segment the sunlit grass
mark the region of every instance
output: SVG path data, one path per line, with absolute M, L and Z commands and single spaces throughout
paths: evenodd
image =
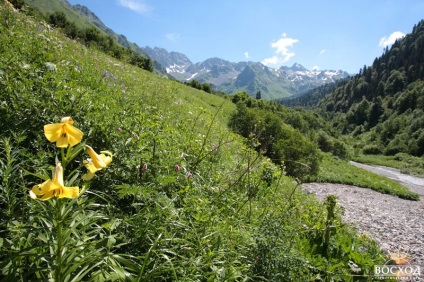
M 295 180 L 284 175 L 283 170 L 247 146 L 245 140 L 231 132 L 227 126 L 228 118 L 236 108 L 229 100 L 203 92 L 137 68 L 68 39 L 52 28 L 20 14 L 4 10 L 4 5 L 0 5 L 0 119 L 0 137 L 4 146 L 0 147 L 0 177 L 5 180 L 0 187 L 0 212 L 2 236 L 0 243 L 0 280 L 47 280 L 51 266 L 47 248 L 50 234 L 43 224 L 51 226 L 50 221 L 43 220 L 45 204 L 28 199 L 28 190 L 40 181 L 32 176 L 48 172 L 47 164 L 60 157 L 42 135 L 43 125 L 56 122 L 65 116 L 72 116 L 84 134 L 84 139 L 96 150 L 108 149 L 113 153 L 113 161 L 99 177 L 95 176 L 83 198 L 73 199 L 79 213 L 70 213 L 65 225 L 72 227 L 68 237 L 77 240 L 81 233 L 81 247 L 73 246 L 72 259 L 88 246 L 87 252 L 95 255 L 68 261 L 66 276 L 86 281 L 97 275 L 100 281 L 117 280 L 118 275 L 136 281 L 266 281 L 289 277 L 293 281 L 310 281 L 318 277 L 327 277 L 337 281 L 350 280 L 352 272 L 348 262 L 353 260 L 363 269 L 360 274 L 371 273 L 373 264 L 383 262 L 380 251 L 370 239 L 356 236 L 352 229 L 341 221 L 339 212 L 334 217 L 335 231 L 325 252 L 322 246 L 327 217 L 326 208 L 315 199 L 300 192 Z M 87 170 L 76 165 L 68 170 L 74 175 L 83 175 Z M 75 163 L 81 165 L 86 158 L 75 158 Z M 92 239 L 95 244 L 83 244 Z M 116 276 L 102 277 L 105 273 Z
M 415 157 L 405 154 L 400 153 L 394 156 L 376 155 L 357 155 L 353 156 L 352 160 L 359 162 L 374 165 L 386 166 L 396 168 L 400 170 L 403 173 L 415 175 L 420 177 L 424 177 L 424 158 Z
M 328 155 L 325 155 L 322 162 L 319 174 L 315 177 L 311 177 L 310 181 L 336 183 L 352 185 L 360 187 L 369 188 L 382 193 L 394 195 L 404 199 L 419 200 L 418 194 L 401 185 L 397 182 L 388 178 L 378 175 L 350 164 L 347 161 L 333 158 Z

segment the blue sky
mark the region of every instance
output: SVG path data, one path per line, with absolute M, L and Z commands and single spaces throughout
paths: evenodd
M 232 62 L 247 61 L 261 62 L 271 67 L 290 66 L 296 62 L 310 69 L 340 69 L 356 74 L 363 65 L 371 65 L 374 59 L 382 54 L 384 47 L 391 44 L 394 39 L 412 31 L 413 26 L 424 18 L 424 0 L 291 0 L 113 0 L 67 0 L 72 4 L 80 4 L 86 6 L 96 14 L 105 24 L 116 32 L 124 35 L 131 41 L 142 47 L 159 47 L 185 54 L 194 63 L 213 57 L 218 57 Z

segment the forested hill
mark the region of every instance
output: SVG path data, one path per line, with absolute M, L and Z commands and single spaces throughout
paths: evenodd
M 336 83 L 315 89 L 294 100 L 283 102 L 290 105 L 307 106 L 317 106 L 323 114 L 332 119 L 334 125 L 345 133 L 351 133 L 355 136 L 365 133 L 370 132 L 363 140 L 370 144 L 376 152 L 382 152 L 388 154 L 395 154 L 399 152 L 404 152 L 420 156 L 424 154 L 424 81 L 424 21 L 421 21 L 413 27 L 412 32 L 394 43 L 389 50 L 387 47 L 382 56 L 376 58 L 371 66 L 364 66 L 357 75 Z

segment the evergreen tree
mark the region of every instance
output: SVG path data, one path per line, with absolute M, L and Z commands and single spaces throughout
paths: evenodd
M 68 26 L 69 24 L 69 22 L 67 18 L 65 13 L 62 11 L 57 11 L 52 14 L 50 14 L 49 19 L 49 23 L 50 23 L 55 26 L 60 28 L 64 28 Z
M 261 92 L 259 89 L 256 93 L 256 99 L 259 100 L 261 99 Z

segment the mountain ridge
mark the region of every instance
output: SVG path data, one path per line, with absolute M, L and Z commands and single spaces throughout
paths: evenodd
M 187 82 L 194 79 L 202 83 L 208 83 L 216 90 L 230 94 L 245 91 L 251 96 L 255 96 L 257 91 L 261 91 L 262 99 L 277 99 L 290 96 L 294 96 L 302 92 L 345 77 L 350 75 L 345 71 L 326 71 L 308 70 L 297 62 L 290 67 L 270 68 L 258 62 L 232 62 L 216 57 L 209 58 L 202 62 L 194 63 L 184 54 L 157 47 L 152 48 L 148 46 L 143 48 L 128 40 L 125 35 L 118 34 L 104 24 L 98 16 L 87 7 L 79 4 L 73 5 L 66 0 L 49 1 L 45 0 L 32 0 L 27 3 L 33 8 L 37 9 L 45 15 L 61 10 L 73 21 L 76 21 L 78 25 L 83 27 L 94 26 L 112 38 L 121 45 L 134 51 L 140 55 L 149 57 L 153 62 L 156 73 L 182 82 Z
M 210 83 L 214 89 L 232 94 L 242 91 L 246 91 L 251 96 L 255 96 L 257 91 L 261 91 L 262 95 L 265 99 L 276 99 L 290 96 L 294 96 L 304 91 L 350 76 L 347 72 L 340 70 L 309 70 L 297 62 L 290 66 L 283 66 L 279 68 L 273 68 L 266 66 L 259 62 L 248 61 L 232 62 L 216 57 L 212 57 L 207 59 L 202 62 L 194 63 L 184 54 L 176 52 L 170 52 L 163 48 L 146 46 L 143 49 L 149 57 L 160 63 L 166 70 L 168 74 L 183 82 L 189 81 L 194 79 L 202 83 Z

